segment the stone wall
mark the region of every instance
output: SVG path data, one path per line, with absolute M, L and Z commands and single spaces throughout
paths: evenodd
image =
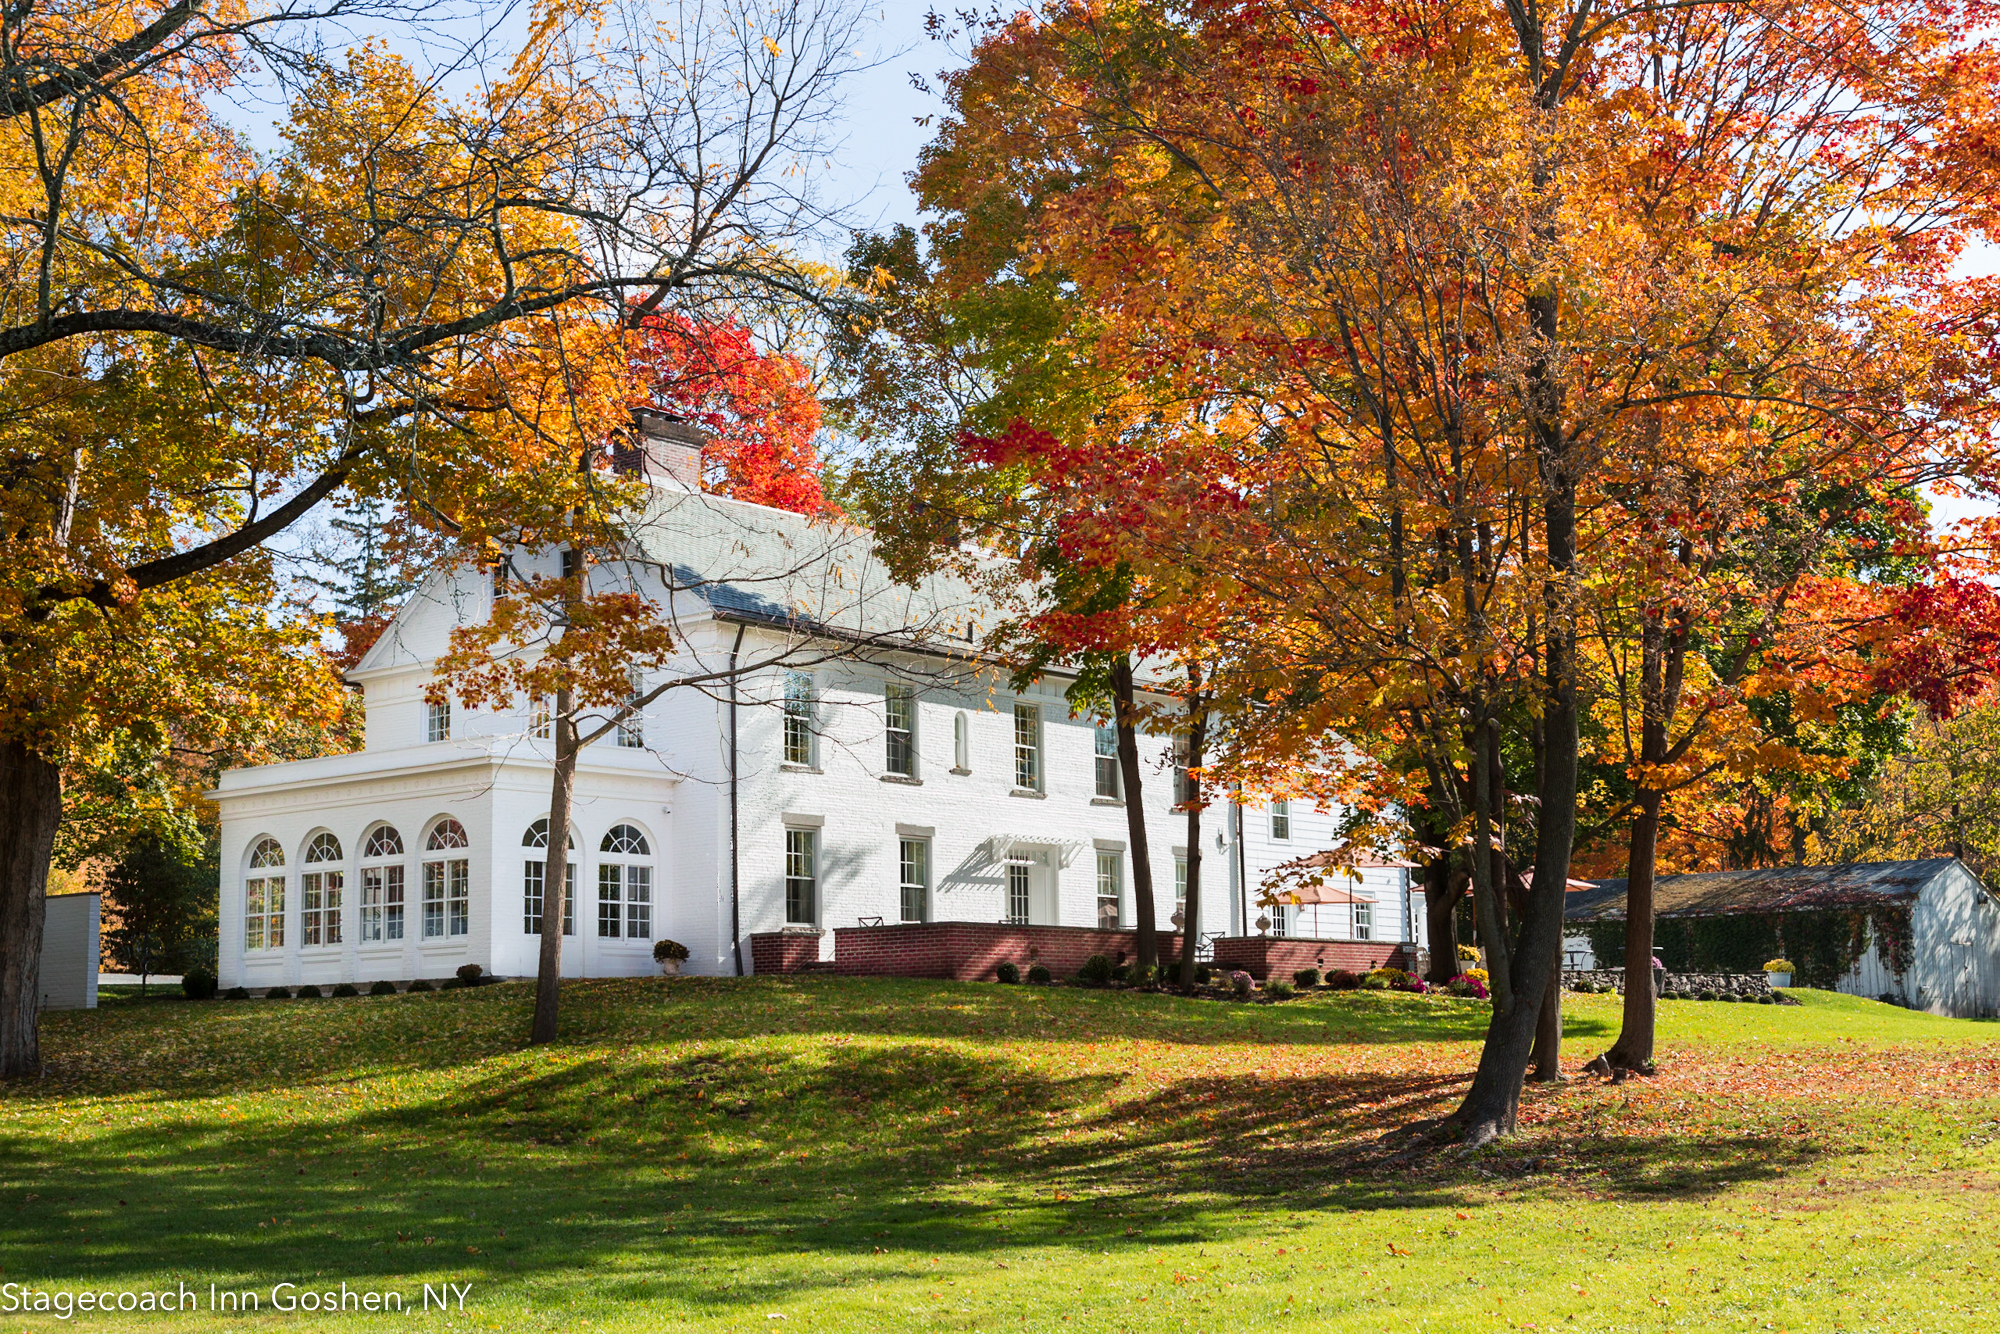
M 1667 972 L 1660 976 L 1660 994 L 1698 995 L 1704 991 L 1756 998 L 1774 994 L 1765 974 L 1678 974 Z M 1608 986 L 1623 994 L 1624 969 L 1564 970 L 1565 988 L 1574 989 L 1587 982 L 1600 991 Z

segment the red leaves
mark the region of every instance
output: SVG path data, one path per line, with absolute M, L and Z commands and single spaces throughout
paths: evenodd
M 1947 718 L 1986 689 L 2000 672 L 2000 595 L 1987 583 L 1948 571 L 1932 583 L 1898 591 L 1887 622 L 1893 632 L 1873 679 L 1877 689 L 1908 695 L 1923 704 L 1934 719 Z
M 679 315 L 649 315 L 641 322 L 630 358 L 632 368 L 650 392 L 654 405 L 696 424 L 712 436 L 704 452 L 705 462 L 720 469 L 715 489 L 734 498 L 810 515 L 833 513 L 822 489 L 814 440 L 823 418 L 805 368 L 794 356 L 760 351 L 749 330 L 734 322 L 698 322 Z

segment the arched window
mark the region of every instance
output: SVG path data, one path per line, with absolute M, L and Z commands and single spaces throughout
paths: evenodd
M 448 854 L 469 848 L 469 840 L 463 827 L 454 819 L 447 817 L 436 824 L 428 836 L 423 864 L 423 937 L 427 939 L 465 936 L 469 934 L 469 859 Z
M 632 824 L 617 824 L 602 839 L 598 883 L 598 931 L 599 937 L 645 939 L 651 936 L 651 850 L 645 835 Z
M 343 851 L 337 838 L 329 832 L 322 832 L 309 842 L 304 858 L 306 869 L 301 877 L 302 899 L 301 947 L 336 946 L 342 944 L 342 904 L 344 889 Z
M 360 878 L 360 943 L 365 944 L 402 940 L 404 936 L 406 893 L 406 875 L 403 843 L 397 830 L 386 824 L 375 827 L 364 840 Z
M 252 950 L 283 948 L 284 942 L 285 893 L 284 856 L 281 845 L 274 838 L 264 837 L 253 846 L 249 864 L 251 869 L 245 884 L 245 949 Z
M 969 761 L 970 747 L 968 714 L 960 710 L 954 717 L 954 770 L 962 775 L 970 772 Z
M 541 856 L 526 856 L 523 865 L 523 925 L 525 935 L 540 936 L 543 929 L 543 911 L 546 877 L 546 854 L 550 838 L 549 820 L 544 818 L 532 823 L 522 839 L 523 849 L 540 850 Z M 572 831 L 566 842 L 570 856 L 566 864 L 566 879 L 563 905 L 562 934 L 575 935 L 574 912 L 576 865 L 574 858 L 575 842 Z

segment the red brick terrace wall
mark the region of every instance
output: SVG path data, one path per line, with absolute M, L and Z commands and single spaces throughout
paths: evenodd
M 1059 977 L 1072 973 L 1092 954 L 1103 953 L 1115 962 L 1137 958 L 1137 931 L 1057 926 L 1020 926 L 994 923 L 944 922 L 835 929 L 834 970 L 843 974 L 939 978 L 967 981 L 992 980 L 999 964 L 1013 961 L 1025 971 L 1031 963 L 1041 962 Z M 1178 955 L 1179 936 L 1163 931 L 1158 938 L 1162 955 Z
M 1293 972 L 1309 967 L 1318 967 L 1324 972 L 1340 968 L 1359 973 L 1383 966 L 1409 967 L 1405 945 L 1393 942 L 1363 942 L 1268 936 L 1219 938 L 1214 943 L 1213 966 L 1220 970 L 1242 970 L 1261 982 L 1274 977 L 1288 980 Z
M 752 934 L 750 938 L 752 957 L 752 971 L 756 974 L 773 974 L 801 971 L 807 964 L 819 961 L 821 941 L 819 934 L 774 932 Z

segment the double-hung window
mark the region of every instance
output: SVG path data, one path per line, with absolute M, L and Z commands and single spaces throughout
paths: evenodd
M 1276 800 L 1271 803 L 1270 812 L 1270 832 L 1272 840 L 1290 840 L 1291 834 L 1289 800 Z
M 469 848 L 469 840 L 463 827 L 454 819 L 447 818 L 434 827 L 426 843 L 426 857 L 423 865 L 422 936 L 427 939 L 465 936 L 469 934 L 469 860 L 464 856 L 449 855 Z
M 888 683 L 884 691 L 886 755 L 885 768 L 890 775 L 914 777 L 916 773 L 916 697 L 914 688 L 904 684 Z
M 531 704 L 530 713 L 530 733 L 534 738 L 546 740 L 553 739 L 554 733 L 555 696 L 547 694 L 535 696 Z
M 899 841 L 899 892 L 901 920 L 905 922 L 923 922 L 928 920 L 929 866 L 929 841 L 921 838 L 904 838 Z
M 1094 730 L 1095 770 L 1095 795 L 1101 798 L 1119 798 L 1122 794 L 1116 728 L 1099 724 Z
M 1358 941 L 1367 941 L 1372 939 L 1373 916 L 1373 904 L 1363 902 L 1352 906 L 1354 939 Z
M 651 850 L 645 835 L 632 824 L 617 824 L 606 834 L 601 844 L 598 883 L 598 936 L 608 938 L 647 939 L 651 934 Z
M 785 895 L 786 923 L 793 925 L 815 925 L 817 921 L 816 867 L 817 830 L 788 827 L 785 831 Z
M 1029 866 L 1025 863 L 1016 861 L 1007 863 L 1008 891 L 1007 918 L 1008 924 L 1023 925 L 1029 924 L 1031 909 L 1031 875 Z
M 448 701 L 426 702 L 426 738 L 428 742 L 433 743 L 448 741 L 451 735 L 451 705 Z
M 809 767 L 814 763 L 814 717 L 816 702 L 813 678 L 805 672 L 790 672 L 785 677 L 783 746 L 785 763 Z
M 364 842 L 360 872 L 360 941 L 364 944 L 401 941 L 404 937 L 406 899 L 404 847 L 398 831 L 389 825 L 375 827 Z
M 1035 705 L 1017 703 L 1014 708 L 1015 762 L 1015 788 L 1023 790 L 1039 790 L 1042 782 L 1041 729 L 1040 708 Z
M 623 748 L 643 748 L 645 744 L 643 719 L 638 709 L 638 701 L 644 693 L 643 675 L 636 667 L 628 671 L 629 691 L 625 706 L 632 710 L 615 728 L 616 745 Z
M 1112 929 L 1120 926 L 1122 896 L 1121 883 L 1121 862 L 1120 853 L 1100 851 L 1096 855 L 1096 911 L 1097 926 L 1101 929 Z
M 344 871 L 337 866 L 344 858 L 338 839 L 332 833 L 321 833 L 310 842 L 305 855 L 306 869 L 301 878 L 302 915 L 301 946 L 336 946 L 342 944 L 342 919 Z
M 1188 859 L 1185 853 L 1176 853 L 1174 857 L 1174 887 L 1176 907 L 1184 907 L 1187 895 L 1188 871 Z
M 529 827 L 522 841 L 524 849 L 530 850 L 523 861 L 523 928 L 526 935 L 538 936 L 542 934 L 547 865 L 546 851 L 550 841 L 549 821 L 544 817 Z M 574 859 L 574 835 L 566 843 L 569 854 L 565 866 L 565 890 L 562 908 L 562 935 L 575 935 L 574 912 L 576 865 Z
M 282 848 L 275 839 L 266 837 L 254 846 L 250 860 L 250 873 L 245 882 L 245 950 L 281 949 L 285 942 L 285 862 Z

